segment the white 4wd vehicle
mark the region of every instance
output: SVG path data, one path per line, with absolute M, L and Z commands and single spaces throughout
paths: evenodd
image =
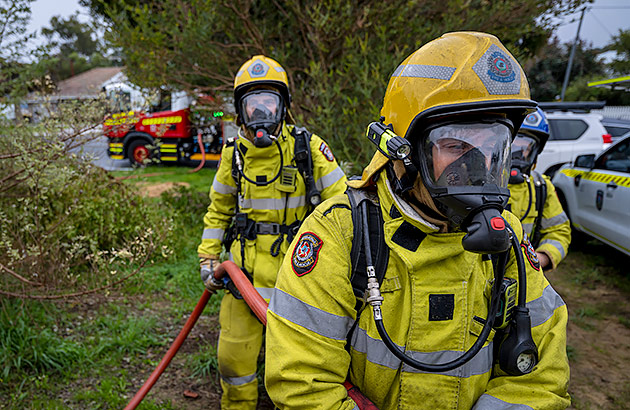
M 572 223 L 572 228 L 605 242 L 630 256 L 630 136 L 616 142 L 603 152 L 596 156 L 591 154 L 578 157 L 573 165 L 564 166 L 557 172 L 552 181 L 561 202 Z
M 538 156 L 536 170 L 552 177 L 561 166 L 567 163 L 572 163 L 578 155 L 596 154 L 602 151 L 611 141 L 611 137 L 601 123 L 602 116 L 594 113 L 560 112 L 545 112 L 549 125 L 550 137 L 543 150 Z

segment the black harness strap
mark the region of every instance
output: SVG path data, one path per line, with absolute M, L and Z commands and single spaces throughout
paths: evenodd
M 535 184 L 536 208 L 537 214 L 532 230 L 531 240 L 532 246 L 536 249 L 539 245 L 540 240 L 542 235 L 540 231 L 541 231 L 541 225 L 543 217 L 543 212 L 546 201 L 547 195 L 547 186 L 545 181 L 542 177 L 538 172 L 532 171 L 532 176 L 534 180 Z
M 353 236 L 351 254 L 351 267 L 352 271 L 350 280 L 353 287 L 353 292 L 358 299 L 363 300 L 365 291 L 367 288 L 367 267 L 365 249 L 363 241 L 363 218 L 367 218 L 369 230 L 369 238 L 371 246 L 371 254 L 378 281 L 382 283 L 389 259 L 389 249 L 385 241 L 385 237 L 383 228 L 384 222 L 377 196 L 367 191 L 349 188 L 345 191 L 348 196 L 352 212 L 353 232 Z M 367 200 L 368 208 L 368 214 L 364 215 L 361 204 Z

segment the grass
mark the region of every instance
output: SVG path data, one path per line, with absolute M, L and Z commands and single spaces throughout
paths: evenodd
M 205 168 L 197 173 L 188 173 L 192 169 L 160 166 L 115 173 L 115 176 L 134 176 L 123 181 L 130 184 L 139 183 L 187 182 L 191 186 L 170 192 L 154 200 L 161 201 L 174 211 L 178 241 L 169 257 L 143 269 L 142 273 L 111 292 L 110 299 L 101 298 L 53 303 L 0 299 L 0 409 L 66 409 L 75 408 L 98 409 L 119 409 L 125 407 L 130 395 L 157 364 L 200 297 L 203 287 L 199 278 L 196 248 L 203 228 L 202 219 L 208 204 L 208 191 L 216 170 Z M 212 344 L 206 342 L 202 349 L 192 354 L 179 353 L 185 358 L 191 356 L 191 368 L 183 377 L 207 377 L 216 371 L 216 351 Z M 174 409 L 169 400 L 153 400 L 146 398 L 138 409 Z M 218 312 L 222 293 L 212 297 L 203 315 L 212 315 Z
M 192 190 L 208 194 L 211 185 L 216 172 L 216 168 L 204 167 L 199 171 L 192 174 L 193 168 L 160 165 L 158 166 L 151 166 L 135 169 L 131 171 L 116 171 L 111 173 L 114 177 L 122 179 L 126 183 L 131 184 L 144 183 L 148 182 L 152 183 L 181 182 L 189 184 Z

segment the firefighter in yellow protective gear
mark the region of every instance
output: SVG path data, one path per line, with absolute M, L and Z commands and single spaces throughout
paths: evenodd
M 303 224 L 282 265 L 267 315 L 265 384 L 269 394 L 277 408 L 358 409 L 342 384 L 348 379 L 380 409 L 564 409 L 571 403 L 567 391 L 569 368 L 566 353 L 567 306 L 544 277 L 517 217 L 502 209 L 507 204 L 510 144 L 525 117 L 537 105 L 529 99 L 529 87 L 521 67 L 495 36 L 481 33 L 462 32 L 445 34 L 414 52 L 392 74 L 383 102 L 381 122 L 370 124 L 368 136 L 379 148 L 360 180 L 348 182 L 348 193 L 323 202 Z M 518 287 L 518 305 L 512 297 L 505 297 L 507 308 L 498 309 L 501 292 Z
M 285 116 L 291 102 L 286 72 L 277 62 L 270 58 L 258 55 L 245 62 L 238 72 L 234 82 L 234 101 L 240 127 L 239 136 L 224 147 L 220 164 L 210 191 L 211 203 L 204 218 L 204 230 L 198 253 L 200 258 L 202 279 L 209 289 L 219 289 L 223 284 L 212 277 L 224 244 L 229 251 L 231 259 L 249 276 L 257 290 L 265 299 L 269 300 L 280 265 L 289 245 L 301 222 L 320 201 L 344 192 L 346 178 L 325 141 L 302 128 L 286 123 Z M 221 403 L 223 409 L 255 409 L 257 401 L 257 361 L 263 338 L 263 327 L 243 301 L 231 291 L 222 298 L 219 321 L 221 328 L 218 345 L 218 362 L 223 392 Z
M 511 193 L 508 209 L 519 218 L 536 252 L 542 268 L 546 271 L 555 269 L 560 261 L 566 256 L 571 239 L 571 229 L 569 220 L 564 211 L 549 177 L 538 173 L 534 170 L 538 154 L 542 151 L 549 137 L 549 127 L 544 113 L 539 107 L 536 112 L 530 114 L 526 117 L 512 146 L 512 167 L 508 187 Z

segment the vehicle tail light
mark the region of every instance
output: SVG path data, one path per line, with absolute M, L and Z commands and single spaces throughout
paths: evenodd
M 603 143 L 612 143 L 612 138 L 611 134 L 604 134 L 602 135 L 603 139 Z

